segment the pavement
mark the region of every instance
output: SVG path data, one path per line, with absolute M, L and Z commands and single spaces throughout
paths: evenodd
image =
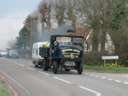
M 87 72 L 85 71 L 82 75 L 78 75 L 77 72 L 73 71 L 69 72 L 65 72 L 58 74 L 54 74 L 51 72 L 50 71 L 46 72 L 42 71 L 42 69 L 34 68 L 34 66 L 31 62 L 31 60 L 19 59 L 14 59 L 0 58 L 0 72 L 2 72 L 10 81 L 12 85 L 17 91 L 19 94 L 19 96 L 128 96 L 128 74 L 117 74 L 103 73 Z

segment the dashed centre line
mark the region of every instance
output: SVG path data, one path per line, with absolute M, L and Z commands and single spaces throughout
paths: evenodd
M 114 80 L 110 78 L 108 80 L 110 81 Z
M 125 85 L 128 85 L 128 82 L 124 82 Z
M 119 80 L 114 80 L 116 81 L 114 82 L 121 83 L 121 81 Z
M 83 86 L 78 86 L 82 89 L 88 91 L 92 93 L 96 94 L 96 96 L 101 96 L 101 93 L 91 89 L 87 88 Z
M 88 91 L 96 95 L 97 96 L 101 96 L 101 93 L 94 90 L 88 88 L 84 86 L 80 85 L 79 87 L 80 89 Z M 53 78 L 62 82 L 63 82 L 67 84 L 71 84 L 71 82 L 61 78 L 54 76 Z
M 99 78 L 101 76 L 96 75 L 95 77 Z
M 128 85 L 128 81 L 122 82 L 124 81 L 119 80 L 115 80 L 111 78 L 109 78 L 105 76 L 101 76 L 92 74 L 88 74 L 89 76 L 98 78 L 110 81 L 113 81 L 117 83 L 121 83 L 127 85 Z
M 50 76 L 50 74 L 44 72 L 38 71 L 39 73 L 47 76 Z
M 58 77 L 54 76 L 53 78 L 57 80 L 61 81 L 67 84 L 71 84 L 71 82 Z

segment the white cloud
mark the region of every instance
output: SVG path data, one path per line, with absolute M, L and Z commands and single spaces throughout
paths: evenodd
M 18 33 L 21 28 L 22 28 L 23 24 L 24 21 L 26 17 L 29 13 L 30 12 L 16 12 L 18 13 L 13 13 L 9 14 L 6 16 L 2 18 L 0 18 L 0 49 L 4 49 L 8 47 L 8 41 L 13 40 L 17 37 L 15 36 L 18 36 Z

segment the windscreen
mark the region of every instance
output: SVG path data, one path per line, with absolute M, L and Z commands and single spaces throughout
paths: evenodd
M 83 42 L 84 42 L 83 38 L 77 37 L 56 37 L 56 39 L 60 46 L 63 47 L 69 46 L 72 47 L 70 46 L 74 47 L 81 48 L 79 49 L 83 48 Z
M 72 42 L 71 37 L 57 37 L 56 39 L 60 46 L 68 45 L 72 45 Z

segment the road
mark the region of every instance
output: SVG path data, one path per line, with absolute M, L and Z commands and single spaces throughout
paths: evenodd
M 74 71 L 66 73 L 66 72 L 59 74 L 56 75 L 51 72 L 45 72 L 40 69 L 38 69 L 34 68 L 34 67 L 30 60 L 18 59 L 17 60 L 11 59 L 1 58 L 0 61 L 0 72 L 2 72 L 10 81 L 13 87 L 16 89 L 20 96 L 128 96 L 128 75 L 126 74 L 112 74 L 98 73 L 86 72 L 86 71 L 81 75 L 79 75 L 75 72 Z

